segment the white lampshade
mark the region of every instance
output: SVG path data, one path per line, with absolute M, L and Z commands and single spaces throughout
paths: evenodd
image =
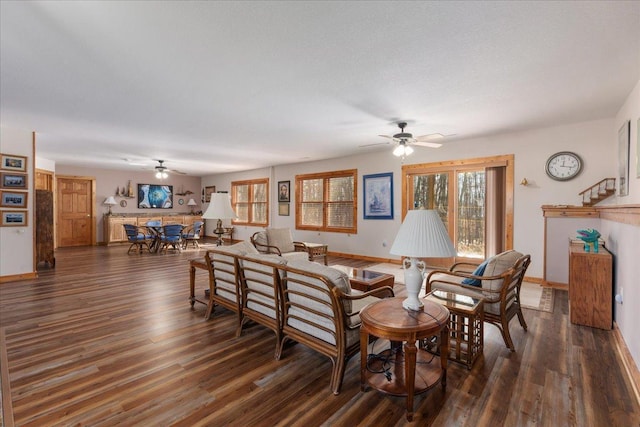
M 410 257 L 410 266 L 404 265 L 405 285 L 407 289 L 408 298 L 403 303 L 404 308 L 412 310 L 420 310 L 423 304 L 419 301 L 418 296 L 422 284 L 424 272 L 424 266 L 420 270 L 418 266 L 418 258 L 451 257 L 455 256 L 456 252 L 442 221 L 436 210 L 409 210 L 391 247 L 390 254 Z
M 229 194 L 225 193 L 212 193 L 209 206 L 201 218 L 206 219 L 218 219 L 215 231 L 220 231 L 218 239 L 218 245 L 222 244 L 221 234 L 222 232 L 222 219 L 236 219 L 237 216 L 231 206 L 231 200 Z
M 103 203 L 104 205 L 113 206 L 118 204 L 114 197 L 115 196 L 109 196 Z
M 197 205 L 196 201 L 192 198 L 191 197 L 187 203 L 187 206 L 197 206 Z
M 109 196 L 103 203 L 103 204 L 108 206 L 109 210 L 108 211 L 108 215 L 110 215 L 112 214 L 111 207 L 118 204 L 114 197 L 115 196 Z
M 202 218 L 207 219 L 236 219 L 237 217 L 234 211 L 231 206 L 231 202 L 229 194 L 225 193 L 212 193 L 210 203 Z

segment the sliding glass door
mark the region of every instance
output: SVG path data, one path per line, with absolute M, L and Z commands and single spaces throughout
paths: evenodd
M 504 202 L 514 198 L 505 196 L 507 191 L 513 191 L 512 155 L 488 158 L 403 166 L 405 188 L 403 186 L 403 217 L 408 209 L 433 209 L 437 211 L 449 233 L 457 253 L 456 260 L 483 259 L 512 246 L 511 235 L 508 229 L 512 229 L 513 207 Z M 455 260 L 430 260 L 429 265 L 447 265 Z

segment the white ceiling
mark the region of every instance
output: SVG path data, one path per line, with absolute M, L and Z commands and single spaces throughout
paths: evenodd
M 38 154 L 59 164 L 93 166 L 115 169 L 142 168 L 124 160 L 153 165 L 152 159 L 165 159 L 167 166 L 195 176 L 350 155 L 385 148 L 358 146 L 385 141 L 376 135 L 396 133 L 395 120 L 409 120 L 407 130 L 417 136 L 435 132 L 458 135 L 447 142 L 453 145 L 459 139 L 614 116 L 640 77 L 640 2 L 526 2 L 305 2 L 103 1 L 77 2 L 43 1 L 34 2 L 2 1 L 0 5 L 0 118 L 3 126 L 36 130 Z

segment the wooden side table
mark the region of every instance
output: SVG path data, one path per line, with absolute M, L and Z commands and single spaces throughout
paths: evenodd
M 295 250 L 300 250 L 297 248 L 301 248 L 300 251 L 305 250 L 308 253 L 309 261 L 314 261 L 315 259 L 322 258 L 324 259 L 324 265 L 328 265 L 327 260 L 328 245 L 324 244 L 316 243 L 302 242 L 304 246 L 304 249 L 302 245 L 297 245 Z
M 424 299 L 423 311 L 409 311 L 402 307 L 403 298 L 388 298 L 370 304 L 360 312 L 361 323 L 360 349 L 361 357 L 361 390 L 365 391 L 367 384 L 376 389 L 385 393 L 397 396 L 406 396 L 407 421 L 413 421 L 414 395 L 425 392 L 440 383 L 444 392 L 446 385 L 447 358 L 434 356 L 424 350 L 416 348 L 416 341 L 440 334 L 443 352 L 448 353 L 448 330 L 449 310 L 442 305 Z M 392 361 L 392 369 L 387 374 L 389 378 L 382 373 L 370 372 L 368 364 L 368 351 L 369 335 L 390 340 L 392 342 L 404 342 L 404 345 L 395 347 L 395 352 L 390 357 Z M 432 356 L 436 358 L 428 363 Z
M 189 300 L 192 308 L 193 308 L 196 302 L 208 305 L 210 301 L 205 301 L 197 299 L 195 295 L 195 280 L 196 268 L 205 270 L 206 271 L 208 270 L 208 266 L 203 258 L 191 259 L 189 264 L 190 284 L 190 296 Z
M 468 369 L 471 369 L 475 361 L 483 352 L 483 343 L 484 303 L 482 299 L 451 292 L 436 290 L 426 295 L 424 299 L 444 305 L 450 311 L 449 326 L 449 344 L 450 350 L 448 356 L 449 359 L 466 365 Z M 439 349 L 435 349 L 439 354 L 443 354 Z

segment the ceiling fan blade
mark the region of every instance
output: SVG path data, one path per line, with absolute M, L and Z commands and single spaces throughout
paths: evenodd
M 390 139 L 394 141 L 398 141 L 397 140 L 394 136 L 386 135 L 377 135 L 381 137 Z
M 430 141 L 439 140 L 450 137 L 455 135 L 456 134 L 452 134 L 444 135 L 440 133 L 431 133 L 433 134 L 429 134 L 416 137 L 416 140 L 420 142 L 425 142 Z
M 427 142 L 420 141 L 416 141 L 412 143 L 414 145 L 433 148 L 438 148 L 442 146 L 442 144 L 441 143 Z
M 383 142 L 379 143 L 373 143 L 369 144 L 359 145 L 359 147 L 369 147 L 374 146 L 389 145 L 393 143 L 391 142 Z

